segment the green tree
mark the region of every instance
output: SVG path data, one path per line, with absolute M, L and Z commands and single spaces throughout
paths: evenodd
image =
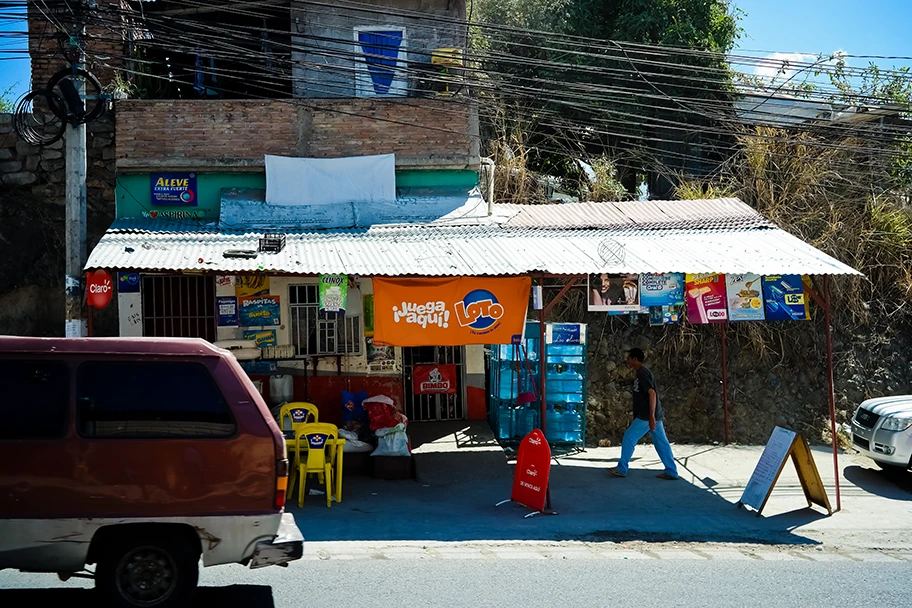
M 14 83 L 1 92 L 0 93 L 0 113 L 11 113 L 14 109 L 14 102 L 12 99 L 13 88 L 19 83 Z
M 664 157 L 664 163 L 674 170 L 693 169 L 700 173 L 700 166 L 688 167 L 685 158 L 702 159 L 709 165 L 717 164 L 723 157 L 713 149 L 731 149 L 734 140 L 704 134 L 718 114 L 699 109 L 729 99 L 733 89 L 730 74 L 721 56 L 732 48 L 740 33 L 737 13 L 730 10 L 727 0 L 473 0 L 475 21 L 483 25 L 471 40 L 494 93 L 487 101 L 509 106 L 521 98 L 525 121 L 534 130 L 528 139 L 532 168 L 571 180 L 581 179 L 575 158 L 590 160 L 606 155 L 614 159 L 619 176 L 631 193 L 637 186 L 637 174 L 643 173 L 644 150 Z M 709 51 L 717 54 L 671 52 L 657 55 L 653 47 L 645 48 L 640 43 Z M 598 45 L 584 44 L 576 35 L 606 41 Z M 554 32 L 550 35 L 528 30 Z

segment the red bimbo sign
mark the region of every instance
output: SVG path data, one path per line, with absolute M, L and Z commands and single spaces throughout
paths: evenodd
M 533 429 L 520 443 L 514 477 L 511 500 L 538 511 L 544 511 L 549 480 L 551 455 L 549 446 L 541 429 Z
M 86 294 L 88 305 L 98 309 L 102 309 L 106 307 L 112 298 L 113 292 L 113 282 L 110 274 L 105 270 L 100 269 L 86 274 Z
M 456 376 L 457 377 L 456 364 L 441 364 L 439 365 L 414 365 L 412 375 L 412 386 L 414 394 L 453 394 L 457 392 Z

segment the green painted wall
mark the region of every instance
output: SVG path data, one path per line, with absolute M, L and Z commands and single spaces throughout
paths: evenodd
M 411 187 L 460 187 L 471 188 L 478 185 L 479 178 L 477 172 L 469 170 L 404 170 L 396 172 L 396 184 L 398 188 Z
M 151 174 L 118 175 L 115 191 L 116 199 L 116 218 L 132 218 L 149 217 L 152 212 L 165 218 L 171 212 L 197 214 L 183 217 L 180 219 L 196 219 L 217 220 L 219 216 L 221 193 L 222 188 L 266 188 L 265 173 L 261 174 L 197 173 L 197 206 L 168 206 L 151 204 Z
M 265 173 L 197 173 L 197 206 L 168 206 L 151 204 L 151 177 L 149 173 L 117 176 L 116 192 L 116 218 L 174 217 L 181 219 L 217 220 L 219 215 L 222 188 L 266 188 Z M 472 188 L 478 184 L 478 172 L 467 170 L 404 170 L 396 172 L 396 184 L 398 188 Z

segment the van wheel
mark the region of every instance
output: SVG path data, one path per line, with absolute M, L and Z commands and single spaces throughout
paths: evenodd
M 154 536 L 144 536 L 112 541 L 100 558 L 96 570 L 96 588 L 110 600 L 112 605 L 119 608 L 184 606 L 194 593 L 198 582 L 198 571 L 199 552 L 189 541 L 174 534 L 162 534 Z

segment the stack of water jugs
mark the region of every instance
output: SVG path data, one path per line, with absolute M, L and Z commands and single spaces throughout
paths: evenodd
M 537 382 L 537 376 L 533 375 L 533 370 L 538 367 L 536 351 L 527 350 L 524 357 L 519 349 L 515 349 L 510 345 L 498 345 L 493 347 L 497 351 L 492 359 L 495 385 L 492 406 L 496 406 L 496 425 L 498 439 L 506 441 L 519 441 L 533 429 L 539 427 L 539 402 L 537 398 L 538 389 L 534 386 Z
M 508 345 L 492 346 L 492 423 L 501 442 L 518 442 L 534 428 L 541 428 L 540 419 L 541 409 L 538 354 L 536 348 L 527 348 L 525 352 Z M 546 396 L 545 427 L 546 437 L 551 444 L 580 444 L 584 441 L 585 399 L 585 345 L 548 345 L 546 352 Z M 537 347 L 537 339 L 530 346 Z

